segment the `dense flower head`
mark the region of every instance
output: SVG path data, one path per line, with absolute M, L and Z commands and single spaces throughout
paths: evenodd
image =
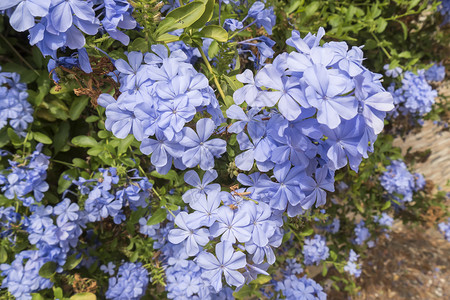
M 374 222 L 377 222 L 379 225 L 384 226 L 388 228 L 390 228 L 394 225 L 393 224 L 394 219 L 386 213 L 384 212 L 379 216 L 374 216 Z
M 8 125 L 11 126 L 18 135 L 22 136 L 26 135 L 25 131 L 27 128 L 29 123 L 33 122 L 33 115 L 34 109 L 27 100 L 28 96 L 26 84 L 20 82 L 20 75 L 12 72 L 0 72 L 0 129 Z
M 31 293 L 44 289 L 52 288 L 53 284 L 50 279 L 39 276 L 39 270 L 45 263 L 49 261 L 47 258 L 40 256 L 40 251 L 34 250 L 21 251 L 16 255 L 14 261 L 9 264 L 0 264 L 1 275 L 4 276 L 1 287 L 3 288 L 7 288 L 9 292 L 17 299 L 31 299 L 32 297 Z
M 413 193 L 418 190 L 422 189 L 424 185 L 424 181 L 422 176 L 418 176 L 419 174 L 416 175 L 417 180 L 415 180 L 415 176 L 409 172 L 404 162 L 400 160 L 395 160 L 386 168 L 386 172 L 384 172 L 380 178 L 380 182 L 383 187 L 387 192 L 391 198 L 398 201 L 402 203 L 412 201 Z
M 10 24 L 16 30 L 21 32 L 29 30 L 29 40 L 31 45 L 37 45 L 44 56 L 50 55 L 56 60 L 57 50 L 61 48 L 67 47 L 73 50 L 83 48 L 86 42 L 84 34 L 91 35 L 96 35 L 99 31 L 106 32 L 114 39 L 118 40 L 126 45 L 129 43 L 129 37 L 119 29 L 132 29 L 136 28 L 136 22 L 131 15 L 133 8 L 126 0 L 106 0 L 96 1 L 90 0 L 86 1 L 78 0 L 17 0 L 13 1 L 5 1 L 0 4 L 0 10 L 6 10 L 10 18 Z
M 72 181 L 77 187 L 81 194 L 88 196 L 84 204 L 84 210 L 90 222 L 95 222 L 111 216 L 116 224 L 120 224 L 124 219 L 123 208 L 128 207 L 132 210 L 136 210 L 139 207 L 145 207 L 149 206 L 150 192 L 152 185 L 146 177 L 133 176 L 129 181 L 127 185 L 123 185 L 119 183 L 119 177 L 116 168 L 112 167 L 108 169 L 100 168 L 94 175 L 97 179 L 86 180 L 82 176 L 77 180 Z
M 366 241 L 371 237 L 371 233 L 370 233 L 368 228 L 365 225 L 365 223 L 362 219 L 357 225 L 354 230 L 356 238 L 354 239 L 354 243 L 358 245 L 363 245 L 365 241 Z
M 351 275 L 355 276 L 356 278 L 360 277 L 361 273 L 361 263 L 357 263 L 357 261 L 359 257 L 359 255 L 355 253 L 356 252 L 352 249 L 351 248 L 349 255 L 349 259 L 347 263 L 344 267 L 344 270 L 350 274 Z
M 324 236 L 316 235 L 312 238 L 305 240 L 303 248 L 304 261 L 305 265 L 310 265 L 314 264 L 318 265 L 321 261 L 327 259 L 329 256 L 329 249 L 326 245 L 326 240 Z
M 169 56 L 167 49 L 161 45 L 156 45 L 152 47 L 152 53 L 143 54 L 139 52 L 129 52 L 127 62 L 122 59 L 115 61 L 122 93 L 117 100 L 108 94 L 102 94 L 97 102 L 106 108 L 106 128 L 119 138 L 124 138 L 129 134 L 133 134 L 138 141 L 142 141 L 140 150 L 146 155 L 152 154 L 151 161 L 159 173 L 165 174 L 170 170 L 174 161 L 176 168 L 181 169 L 198 165 L 204 170 L 210 170 L 214 165 L 214 157 L 220 157 L 225 151 L 225 141 L 218 139 L 209 139 L 223 119 L 218 102 L 205 76 L 195 70 L 191 64 L 185 63 L 186 55 L 180 50 L 172 52 Z M 207 118 L 197 121 L 197 131 L 187 127 L 188 123 L 193 120 L 195 115 L 207 113 L 211 116 L 212 120 Z
M 43 144 L 39 144 L 34 152 L 22 162 L 13 161 L 9 160 L 10 167 L 0 171 L 0 176 L 5 178 L 4 180 L 0 180 L 0 189 L 6 198 L 11 199 L 16 198 L 22 202 L 24 206 L 29 206 L 41 201 L 49 187 L 45 180 L 47 176 L 47 170 L 49 163 L 49 157 L 41 153 Z
M 396 90 L 394 82 L 388 89 L 388 90 L 392 95 L 394 99 L 395 109 L 391 114 L 395 117 L 400 114 L 406 115 L 410 114 L 413 116 L 423 116 L 427 113 L 430 112 L 437 96 L 437 91 L 432 88 L 428 83 L 425 76 L 425 70 L 418 70 L 416 74 L 410 71 L 405 72 L 401 81 L 401 87 Z
M 427 81 L 431 81 L 440 82 L 444 80 L 445 76 L 445 66 L 444 66 L 441 64 L 434 63 L 430 68 L 425 71 L 425 77 Z
M 305 276 L 301 278 L 299 278 L 294 275 L 290 275 L 285 277 L 283 281 L 278 282 L 275 289 L 283 295 L 285 299 L 292 300 L 313 300 L 311 299 L 323 300 L 327 299 L 327 295 L 323 292 L 323 288 L 313 280 Z
M 141 297 L 145 295 L 147 286 L 149 282 L 149 274 L 147 270 L 143 267 L 141 263 L 130 263 L 126 262 L 120 266 L 116 276 L 109 279 L 109 285 L 105 295 L 107 299 L 125 299 L 136 300 L 141 299 Z

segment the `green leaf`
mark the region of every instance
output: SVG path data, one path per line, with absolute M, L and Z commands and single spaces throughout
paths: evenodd
M 211 59 L 215 57 L 218 54 L 219 50 L 219 45 L 217 41 L 215 40 L 213 41 L 212 41 L 208 49 L 208 51 L 207 53 L 209 58 Z
M 33 132 L 33 136 L 34 140 L 38 141 L 39 142 L 45 144 L 52 144 L 52 139 L 50 138 L 46 135 L 40 132 Z
M 413 0 L 411 1 L 410 2 L 410 3 L 408 7 L 408 10 L 410 10 L 416 6 L 418 5 L 421 0 Z
M 239 81 L 236 79 L 236 76 L 230 77 L 226 75 L 222 75 L 222 76 L 229 85 L 233 91 L 235 91 L 240 88 L 243 87 L 243 84 Z
M 77 120 L 80 116 L 83 111 L 87 105 L 89 100 L 89 98 L 84 96 L 85 97 L 76 97 L 74 101 L 73 101 L 69 110 L 69 116 L 71 120 Z
M 57 152 L 58 152 L 62 150 L 62 149 L 67 143 L 69 137 L 70 125 L 68 122 L 60 122 L 58 130 L 54 137 L 54 141 L 53 145 L 56 153 Z
M 3 247 L 1 247 L 0 250 L 0 263 L 4 263 L 6 262 L 8 257 L 6 249 Z
M 32 293 L 31 296 L 32 294 L 32 298 L 30 299 L 35 300 L 45 300 L 45 298 L 41 295 L 38 293 Z
M 95 294 L 91 293 L 79 293 L 70 297 L 70 300 L 96 300 L 97 298 Z
M 261 285 L 264 284 L 268 282 L 272 279 L 272 277 L 267 275 L 259 275 L 256 279 L 251 282 L 257 284 Z
M 10 139 L 7 132 L 6 128 L 3 129 L 5 130 L 0 130 L 0 148 L 1 148 L 7 144 L 9 143 Z
M 134 136 L 131 134 L 129 134 L 125 139 L 121 140 L 121 142 L 119 145 L 117 150 L 118 154 L 119 155 L 125 153 L 128 149 L 134 140 Z
M 315 231 L 311 228 L 308 229 L 300 233 L 300 235 L 305 236 L 309 236 L 313 234 L 314 232 Z
M 167 213 L 166 209 L 162 208 L 157 209 L 155 212 L 148 221 L 147 224 L 149 226 L 157 224 L 165 220 L 167 215 Z
M 84 169 L 88 169 L 89 167 L 89 166 L 86 162 L 85 160 L 78 158 L 74 158 L 72 161 L 73 164 L 77 167 Z
M 78 137 L 74 137 L 71 142 L 75 145 L 81 147 L 94 147 L 98 145 L 97 141 L 92 137 L 88 136 L 76 136 Z
M 205 27 L 197 34 L 201 37 L 210 38 L 211 38 L 219 42 L 227 42 L 228 40 L 228 32 L 223 28 L 217 25 L 210 25 Z
M 203 2 L 205 6 L 205 9 L 201 17 L 190 26 L 192 28 L 199 28 L 203 27 L 206 23 L 210 21 L 213 15 L 214 9 L 215 0 L 198 0 L 199 2 Z
M 386 201 L 384 205 L 382 206 L 381 210 L 385 210 L 391 207 L 391 201 Z
M 53 290 L 55 299 L 59 299 L 62 300 L 64 297 L 62 288 L 58 287 L 53 287 Z
M 399 20 L 394 20 L 397 22 L 401 25 L 403 32 L 403 39 L 406 40 L 408 35 L 408 29 L 405 23 Z
M 337 259 L 337 255 L 334 251 L 330 251 L 330 256 L 333 261 L 335 261 Z
M 377 26 L 376 31 L 377 33 L 381 33 L 385 30 L 388 23 L 384 18 L 378 18 L 376 22 Z
M 179 40 L 179 36 L 177 36 L 167 33 L 160 35 L 156 40 L 156 41 L 161 42 L 169 43 L 174 42 Z
M 57 263 L 56 263 L 52 261 L 46 263 L 40 268 L 39 272 L 39 276 L 40 276 L 44 278 L 50 278 L 55 272 L 57 268 Z
M 205 10 L 205 3 L 199 1 L 195 1 L 175 9 L 168 13 L 165 19 L 160 22 L 158 27 L 156 30 L 156 35 L 157 37 L 165 33 L 179 29 L 182 29 L 190 26 L 202 16 Z
M 136 38 L 129 46 L 129 51 L 135 51 L 144 52 L 142 53 L 148 52 L 148 45 L 147 41 L 143 38 Z
M 323 265 L 322 272 L 322 276 L 326 277 L 325 276 L 327 275 L 328 269 L 325 263 Z
M 359 202 L 360 201 L 354 200 L 353 202 L 355 206 L 358 210 L 359 212 L 364 213 L 365 210 L 364 209 Z
M 80 264 L 83 258 L 83 256 L 82 256 L 79 258 L 75 257 L 78 255 L 76 254 L 74 254 L 68 257 L 66 262 L 64 265 L 64 270 L 71 270 L 73 269 Z
M 62 173 L 58 181 L 58 186 L 57 190 L 58 194 L 60 194 L 69 188 L 72 184 L 72 180 L 68 180 L 64 179 L 64 176 L 67 175 L 71 178 L 73 179 L 78 178 L 79 174 L 79 170 L 77 169 L 71 169 Z
M 85 121 L 89 123 L 98 121 L 99 119 L 99 117 L 97 116 L 90 116 L 86 118 Z
M 321 3 L 318 1 L 314 1 L 307 5 L 304 11 L 305 16 L 308 17 L 312 16 L 318 9 L 320 7 Z
M 22 142 L 21 138 L 17 135 L 13 129 L 9 127 L 8 129 L 7 127 L 7 134 L 11 141 L 14 145 L 21 145 L 22 143 Z
M 90 148 L 87 152 L 87 154 L 93 156 L 97 156 L 102 152 L 105 150 L 103 146 L 103 145 L 100 144 L 92 148 Z

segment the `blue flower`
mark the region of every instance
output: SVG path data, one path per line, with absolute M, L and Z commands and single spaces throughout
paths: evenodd
M 221 206 L 217 211 L 217 221 L 211 226 L 210 231 L 212 236 L 215 237 L 221 236 L 221 241 L 228 241 L 235 244 L 236 240 L 240 242 L 246 242 L 251 239 L 252 227 L 251 228 L 250 218 L 248 214 L 244 209 L 240 209 L 235 211 L 230 208 L 226 206 Z
M 147 287 L 149 280 L 149 275 L 147 270 L 143 267 L 141 263 L 125 263 L 120 266 L 116 277 L 111 277 L 109 280 L 109 285 L 108 289 L 105 294 L 107 299 L 123 299 L 138 300 L 145 295 Z
M 312 300 L 316 299 L 321 300 L 326 300 L 326 295 L 323 291 L 322 287 L 313 280 L 306 277 L 306 275 L 302 278 L 298 278 L 294 275 L 290 275 L 285 277 L 283 281 L 277 283 L 275 290 L 277 291 L 281 291 L 282 295 L 284 295 L 286 299 L 291 300 Z
M 358 257 L 359 259 L 359 255 L 355 253 L 353 249 L 351 249 L 349 255 L 349 259 L 347 263 L 344 267 L 344 270 L 350 274 L 356 277 L 356 278 L 360 277 L 361 273 L 361 264 L 358 264 L 357 261 Z
M 447 222 L 442 222 L 438 224 L 438 228 L 441 233 L 445 235 L 446 240 L 450 242 L 450 216 L 447 220 Z
M 315 176 L 315 180 L 310 177 L 304 177 L 300 183 L 302 190 L 305 194 L 305 199 L 301 201 L 302 208 L 307 209 L 311 208 L 315 204 L 316 207 L 326 204 L 326 194 L 325 190 L 332 192 L 334 192 L 334 176 L 329 176 L 329 169 L 326 166 L 316 169 Z
M 201 252 L 196 259 L 198 265 L 205 270 L 202 275 L 202 278 L 208 279 L 212 287 L 218 292 L 222 289 L 222 274 L 224 274 L 227 284 L 235 286 L 240 286 L 244 284 L 245 280 L 244 276 L 237 270 L 245 267 L 247 263 L 245 254 L 241 252 L 235 252 L 231 242 L 227 241 L 222 241 L 215 246 L 215 257 L 213 254 L 205 252 Z
M 445 66 L 443 66 L 441 62 L 441 64 L 434 63 L 430 68 L 425 71 L 425 74 L 426 80 L 431 81 L 440 82 L 444 80 L 445 76 Z
M 216 179 L 218 175 L 215 170 L 210 170 L 206 171 L 201 182 L 197 172 L 191 170 L 186 172 L 184 176 L 184 181 L 188 184 L 194 187 L 194 188 L 187 191 L 183 194 L 182 198 L 184 202 L 190 204 L 192 208 L 192 206 L 196 201 L 200 200 L 200 197 L 213 192 L 219 192 L 221 188 L 219 184 L 215 183 L 213 184 L 209 184 Z
M 70 221 L 74 221 L 78 220 L 79 216 L 79 208 L 78 204 L 74 203 L 71 202 L 70 199 L 66 198 L 54 207 L 54 214 L 58 215 L 57 222 L 57 226 L 61 226 Z
M 13 28 L 17 31 L 22 32 L 27 30 L 31 28 L 35 25 L 35 17 L 43 17 L 47 15 L 49 11 L 52 0 L 4 0 L 0 5 L 0 10 L 4 10 L 14 8 L 12 13 L 10 16 L 10 23 Z
M 285 210 L 288 204 L 292 206 L 295 206 L 301 203 L 305 196 L 300 186 L 300 182 L 302 179 L 304 173 L 304 169 L 300 167 L 291 167 L 290 161 L 279 165 L 276 165 L 273 172 L 277 182 L 267 181 L 262 181 L 261 185 L 268 188 L 267 192 L 270 192 L 270 206 L 274 209 Z
M 187 148 L 183 155 L 182 160 L 187 167 L 191 168 L 199 164 L 201 169 L 206 170 L 212 169 L 214 166 L 214 157 L 220 157 L 226 150 L 226 141 L 216 138 L 217 139 L 208 140 L 213 133 L 215 128 L 214 122 L 209 119 L 200 119 L 196 125 L 197 134 L 192 128 L 187 128 L 183 129 L 184 137 L 179 143 Z
M 172 229 L 169 233 L 168 240 L 174 244 L 179 244 L 184 241 L 186 241 L 184 245 L 186 252 L 189 256 L 195 256 L 200 250 L 199 245 L 202 246 L 206 245 L 209 241 L 209 231 L 204 228 L 199 228 L 198 223 L 193 221 L 195 217 L 194 215 L 189 215 L 185 212 L 180 212 L 175 219 L 175 224 L 180 228 Z
M 362 245 L 365 241 L 369 239 L 371 235 L 368 229 L 368 228 L 365 227 L 365 222 L 361 220 L 354 229 L 356 237 L 354 241 L 357 245 Z
M 320 261 L 327 259 L 329 256 L 329 249 L 326 245 L 326 241 L 325 237 L 319 235 L 315 235 L 313 239 L 305 239 L 303 249 L 304 261 L 305 265 L 310 265 L 314 264 L 318 265 Z

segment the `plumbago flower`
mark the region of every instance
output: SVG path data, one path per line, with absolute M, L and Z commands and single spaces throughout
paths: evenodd
M 136 22 L 131 15 L 133 8 L 127 0 L 101 0 L 97 1 L 69 0 L 7 0 L 0 2 L 0 10 L 5 10 L 9 16 L 11 26 L 17 31 L 29 31 L 29 40 L 31 45 L 37 45 L 44 56 L 50 55 L 55 60 L 57 57 L 57 49 L 67 47 L 71 49 L 79 49 L 85 47 L 85 38 L 84 34 L 91 35 L 96 35 L 99 31 L 106 31 L 112 38 L 121 42 L 127 46 L 129 42 L 129 37 L 119 29 L 132 29 L 136 28 Z
M 420 117 L 430 112 L 437 96 L 437 91 L 432 88 L 427 81 L 425 70 L 418 70 L 416 74 L 410 71 L 405 72 L 401 81 L 401 85 L 397 90 L 395 83 L 392 83 L 388 90 L 394 98 L 395 109 L 391 114 L 392 117 L 396 117 L 401 114 L 405 115 L 409 114 L 414 117 Z
M 241 252 L 235 252 L 232 246 L 232 243 L 228 241 L 222 241 L 215 246 L 216 257 L 210 253 L 202 252 L 197 258 L 197 264 L 205 270 L 202 275 L 202 277 L 209 280 L 217 293 L 222 289 L 222 275 L 225 275 L 226 282 L 230 285 L 237 286 L 243 285 L 245 281 L 244 276 L 237 270 L 245 267 L 247 263 L 245 254 Z
M 204 284 L 217 291 L 222 287 L 222 272 L 226 275 L 226 281 L 230 285 L 241 286 L 246 275 L 250 280 L 255 277 L 248 272 L 240 273 L 239 269 L 252 262 L 257 265 L 248 267 L 264 275 L 258 266 L 276 263 L 274 248 L 280 247 L 283 237 L 281 215 L 286 211 L 290 217 L 299 215 L 314 206 L 318 207 L 326 203 L 326 191 L 334 191 L 334 172 L 348 164 L 356 171 L 363 158 L 373 149 L 373 144 L 381 130 L 386 112 L 393 108 L 391 95 L 384 90 L 380 82 L 381 76 L 372 73 L 362 65 L 362 52 L 360 48 L 349 49 L 345 43 L 330 43 L 320 47 L 319 41 L 324 32 L 320 31 L 317 37 L 309 34 L 302 40 L 297 32 L 287 41 L 297 49 L 292 54 L 285 53 L 276 57 L 273 63 L 262 68 L 255 76 L 248 70 L 236 77 L 247 85 L 235 92 L 235 105 L 231 105 L 226 112 L 227 117 L 236 121 L 227 128 L 229 134 L 236 134 L 236 140 L 242 152 L 236 154 L 235 163 L 241 171 L 251 171 L 248 175 L 242 173 L 238 175 L 238 180 L 244 187 L 227 192 L 211 181 L 217 178 L 217 173 L 207 168 L 215 166 L 210 162 L 206 166 L 202 154 L 209 150 L 209 160 L 214 161 L 215 141 L 210 139 L 214 126 L 211 119 L 200 119 L 196 125 L 197 132 L 191 127 L 184 127 L 179 145 L 192 149 L 185 152 L 180 160 L 187 169 L 198 165 L 203 169 L 208 169 L 201 181 L 197 172 L 190 170 L 185 173 L 185 181 L 193 187 L 183 194 L 183 200 L 195 211 L 191 213 L 182 212 L 176 217 L 191 220 L 190 224 L 178 224 L 170 231 L 169 236 L 181 236 L 176 242 L 187 252 L 196 253 L 199 243 L 181 242 L 192 236 L 200 229 L 208 230 L 214 241 L 220 240 L 220 248 L 199 252 L 193 260 L 200 268 L 196 275 L 210 280 Z M 329 253 L 325 239 L 318 235 L 304 244 L 305 264 L 315 264 L 328 257 Z M 295 284 L 300 291 L 284 295 L 298 300 L 298 294 L 325 298 L 321 288 L 307 287 L 307 279 Z M 242 251 L 240 266 L 228 267 L 223 248 L 227 248 L 230 256 L 234 253 L 233 243 Z M 361 243 L 371 235 L 361 223 L 357 228 L 357 242 Z M 166 66 L 161 76 L 167 78 L 174 67 Z M 171 254 L 170 259 L 185 259 L 178 255 Z M 227 278 L 229 267 L 235 275 Z M 245 102 L 250 106 L 244 109 L 240 106 Z M 203 291 L 199 289 L 194 294 L 200 295 Z
M 129 63 L 120 59 L 115 61 L 122 93 L 116 101 L 110 94 L 103 94 L 98 98 L 98 103 L 106 108 L 106 120 L 105 125 L 117 138 L 124 138 L 129 134 L 133 134 L 138 141 L 142 141 L 141 150 L 144 154 L 151 155 L 151 161 L 159 173 L 165 174 L 169 171 L 174 161 L 177 169 L 191 168 L 198 165 L 204 170 L 211 170 L 214 166 L 214 158 L 219 157 L 226 151 L 226 142 L 218 138 L 209 139 L 223 120 L 223 116 L 213 92 L 205 76 L 197 72 L 191 64 L 180 62 L 185 60 L 186 56 L 181 50 L 175 51 L 169 55 L 166 48 L 161 45 L 153 45 L 152 49 L 153 53 L 142 54 L 137 52 L 129 52 L 128 57 Z M 197 132 L 187 126 L 197 113 L 206 109 L 212 119 L 204 118 L 197 121 Z

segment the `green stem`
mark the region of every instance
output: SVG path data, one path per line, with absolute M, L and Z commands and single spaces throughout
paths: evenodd
M 51 161 L 57 163 L 72 167 L 76 166 L 74 164 L 62 161 L 53 159 L 51 159 Z
M 389 54 L 385 48 L 385 47 L 380 45 L 380 41 L 379 40 L 373 32 L 371 32 L 371 33 L 373 37 L 376 41 L 378 45 L 379 46 L 381 47 L 383 51 L 389 59 L 391 59 L 391 55 Z
M 225 95 L 216 76 L 215 75 L 209 62 L 202 48 L 201 47 L 197 47 L 203 59 L 206 66 L 207 66 L 208 70 L 212 75 L 214 80 L 214 82 L 223 101 L 225 101 Z
M 0 36 L 11 49 L 19 58 L 24 64 L 39 76 L 40 75 L 39 72 L 34 69 L 21 55 L 13 46 L 4 35 L 0 33 Z

